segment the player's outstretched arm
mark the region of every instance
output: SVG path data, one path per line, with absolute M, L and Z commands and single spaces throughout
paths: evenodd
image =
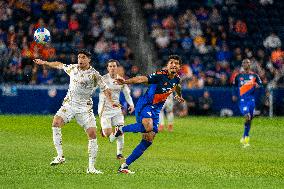
M 41 65 L 46 65 L 53 68 L 59 69 L 63 69 L 63 63 L 59 62 L 55 61 L 57 62 L 52 62 L 44 61 L 40 59 L 35 59 L 33 60 L 36 64 Z
M 176 94 L 177 94 L 174 98 L 179 102 L 184 102 L 185 101 L 182 96 L 181 87 L 181 86 L 179 83 L 176 87 Z
M 120 85 L 127 84 L 137 84 L 144 83 L 148 83 L 148 78 L 145 76 L 137 76 L 126 80 L 122 78 L 118 78 L 115 80 L 115 84 L 116 83 Z

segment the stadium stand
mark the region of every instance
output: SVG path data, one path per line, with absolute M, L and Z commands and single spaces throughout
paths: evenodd
M 106 1 L 101 0 L 99 1 L 65 0 L 43 1 L 33 0 L 31 1 L 0 1 L 0 8 L 0 83 L 35 84 L 64 84 L 68 83 L 68 77 L 60 70 L 40 69 L 32 63 L 32 59 L 36 57 L 42 58 L 48 60 L 58 60 L 68 64 L 75 63 L 76 59 L 76 49 L 85 48 L 90 50 L 94 55 L 95 68 L 103 74 L 105 70 L 105 61 L 111 58 L 119 60 L 126 70 L 127 75 L 133 75 L 130 70 L 135 70 L 137 73 L 137 68 L 131 69 L 133 60 L 133 55 L 131 50 L 127 44 L 127 38 L 124 33 L 124 29 L 116 6 L 112 0 Z M 33 42 L 33 31 L 39 27 L 47 27 L 51 32 L 52 44 L 43 46 Z
M 241 60 L 244 58 L 250 58 L 253 63 L 253 70 L 259 74 L 265 85 L 277 75 L 283 67 L 283 62 L 284 52 L 281 48 L 281 43 L 284 39 L 284 24 L 282 19 L 283 15 L 283 4 L 280 0 L 276 1 L 257 1 L 253 0 L 249 1 L 192 1 L 180 0 L 178 6 L 173 3 L 167 6 L 161 7 L 160 4 L 167 1 L 149 1 L 145 0 L 142 4 L 147 22 L 149 32 L 156 47 L 159 57 L 165 60 L 168 55 L 172 53 L 182 55 L 185 63 L 182 73 L 184 80 L 183 87 L 188 88 L 202 88 L 205 86 L 218 86 L 225 87 L 230 85 L 235 75 L 240 70 Z

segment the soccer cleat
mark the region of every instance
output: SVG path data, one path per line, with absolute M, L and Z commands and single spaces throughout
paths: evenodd
M 116 126 L 115 128 L 115 132 L 113 133 L 109 136 L 109 140 L 111 143 L 115 141 L 117 138 L 119 136 L 123 134 L 122 129 L 121 131 L 122 126 Z
M 103 172 L 94 168 L 90 168 L 92 169 L 88 168 L 87 170 L 87 174 L 103 174 Z
M 248 136 L 244 138 L 246 144 L 250 144 L 249 143 L 250 138 Z
M 58 164 L 63 164 L 65 162 L 65 158 L 62 156 L 63 157 L 58 156 L 54 158 L 54 159 L 50 164 L 51 166 L 60 165 Z
M 242 137 L 240 141 L 241 144 L 243 144 L 243 148 L 249 147 L 250 146 L 249 141 L 249 137 Z
M 124 159 L 123 155 L 121 154 L 119 154 L 115 157 L 119 160 Z
M 119 167 L 118 172 L 118 173 L 127 174 L 133 174 L 136 173 L 128 169 L 128 166 L 124 163 Z

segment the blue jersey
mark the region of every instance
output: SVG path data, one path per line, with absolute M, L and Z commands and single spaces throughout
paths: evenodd
M 242 72 L 235 77 L 234 84 L 236 88 L 237 94 L 234 95 L 236 95 L 241 99 L 254 99 L 254 94 L 256 86 L 256 85 L 261 86 L 262 86 L 262 84 L 261 80 L 258 75 L 252 72 L 248 73 Z
M 153 121 L 153 131 L 157 133 L 158 131 L 159 118 L 159 114 L 168 96 L 174 91 L 175 91 L 176 86 L 179 84 L 180 80 L 179 76 L 177 74 L 174 78 L 170 79 L 167 70 L 162 70 L 151 74 L 147 76 L 148 78 L 148 84 L 150 84 L 146 93 L 140 97 L 136 105 L 135 110 L 136 119 L 138 123 L 141 123 L 143 118 L 151 118 Z
M 235 93 L 238 93 L 234 95 L 237 95 L 239 98 L 239 108 L 241 112 L 243 115 L 250 114 L 251 117 L 253 117 L 253 114 L 255 106 L 255 99 L 254 94 L 256 86 L 257 85 L 261 86 L 263 84 L 262 83 L 258 75 L 252 72 L 248 73 L 242 72 L 236 76 L 234 83 L 236 88 Z
M 176 86 L 179 84 L 180 80 L 179 76 L 177 74 L 174 78 L 170 79 L 168 75 L 168 71 L 166 70 L 162 70 L 151 74 L 147 76 L 148 78 L 148 84 L 150 84 L 150 85 L 147 91 L 143 96 L 144 102 L 146 104 L 152 105 L 156 108 L 160 110 L 161 110 L 167 98 L 171 93 L 175 91 Z

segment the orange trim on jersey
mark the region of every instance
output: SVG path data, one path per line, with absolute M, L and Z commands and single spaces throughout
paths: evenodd
M 255 78 L 251 79 L 251 80 L 247 82 L 243 85 L 240 87 L 240 96 L 241 96 L 253 88 L 256 84 L 255 82 L 256 78 Z
M 164 93 L 162 94 L 155 94 L 153 100 L 153 104 L 157 104 L 158 103 L 166 100 L 167 98 L 171 93 Z
M 156 104 L 163 101 L 166 101 L 167 97 L 174 91 L 176 90 L 176 85 L 175 87 L 171 89 L 171 90 L 165 93 L 159 94 L 155 94 L 153 100 L 153 104 Z

